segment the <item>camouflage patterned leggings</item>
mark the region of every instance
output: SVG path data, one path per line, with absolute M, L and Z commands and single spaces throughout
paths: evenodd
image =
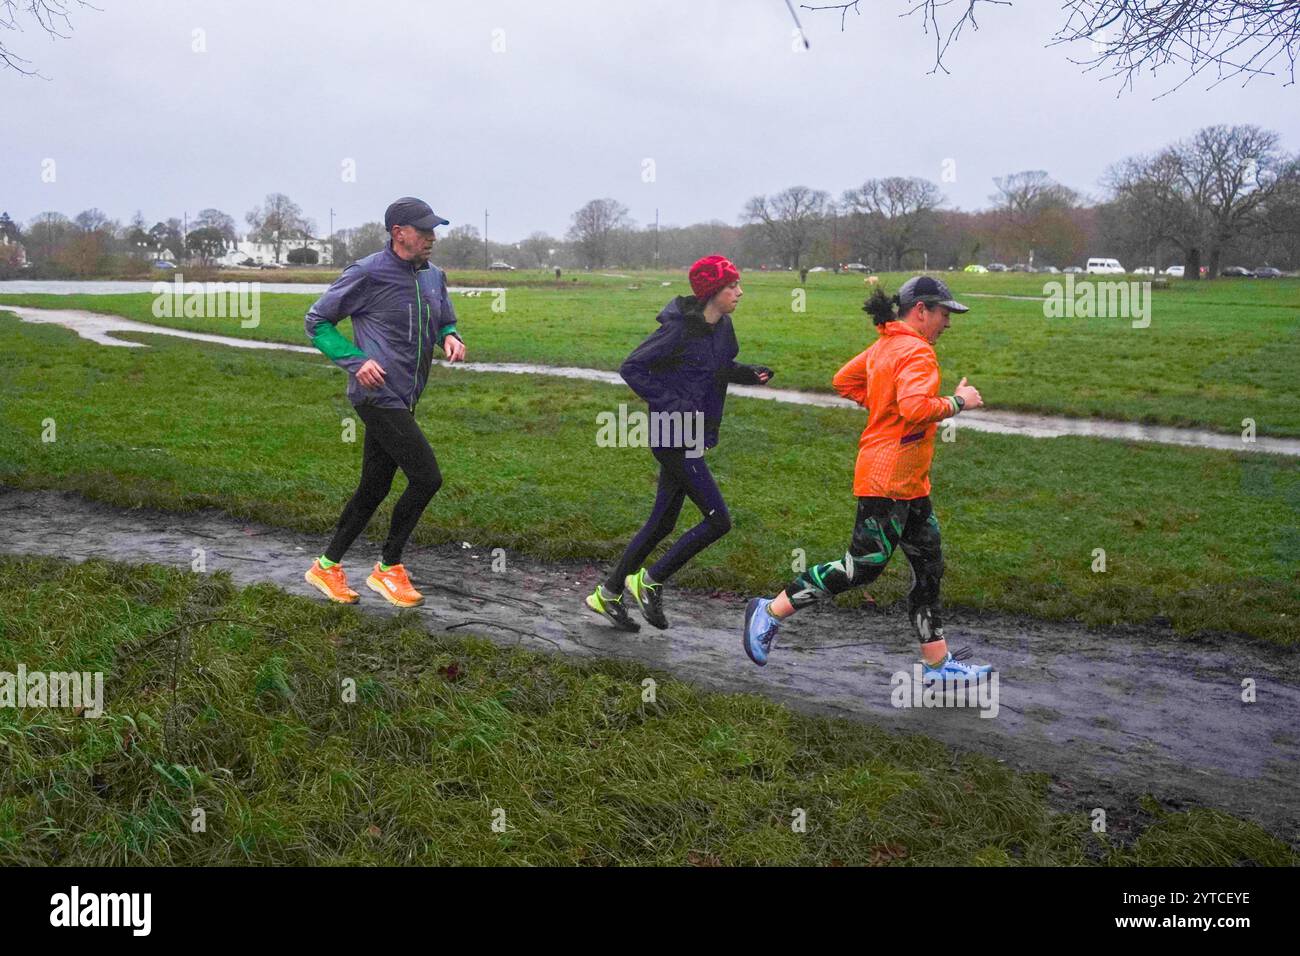
M 940 587 L 943 565 L 939 525 L 928 497 L 909 500 L 898 500 L 876 497 L 859 497 L 856 523 L 849 548 L 842 559 L 814 566 L 801 573 L 784 590 L 795 609 L 806 607 L 821 599 L 870 584 L 882 573 L 896 548 L 901 547 L 912 568 L 914 581 L 908 596 L 909 617 L 923 644 L 944 638 L 940 614 Z

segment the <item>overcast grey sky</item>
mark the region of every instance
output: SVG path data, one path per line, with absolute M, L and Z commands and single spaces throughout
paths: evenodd
M 338 229 L 381 218 L 386 203 L 402 194 L 420 195 L 452 223 L 482 224 L 486 207 L 492 239 L 515 241 L 538 229 L 562 236 L 572 212 L 591 198 L 611 196 L 626 204 L 637 221 L 682 225 L 714 218 L 734 224 L 747 198 L 800 183 L 838 194 L 870 177 L 913 174 L 939 182 L 953 208 L 986 207 L 996 174 L 1040 168 L 1071 187 L 1096 196 L 1105 167 L 1127 155 L 1152 150 L 1212 123 L 1253 123 L 1281 132 L 1286 150 L 1300 150 L 1300 91 L 1278 79 L 1227 82 L 1206 93 L 1204 80 L 1153 102 L 1173 81 L 1145 79 L 1116 100 L 1116 83 L 1081 73 L 1061 47 L 1044 47 L 1061 19 L 1058 2 L 1024 0 L 982 13 L 979 32 L 964 35 L 945 58 L 952 75 L 929 75 L 934 47 L 916 19 L 898 19 L 904 0 L 866 0 L 841 34 L 838 14 L 799 11 L 813 48 L 797 53 L 784 0 L 486 0 L 362 3 L 320 0 L 94 0 L 103 12 L 77 11 L 71 39 L 52 42 L 34 30 L 3 36 L 9 47 L 33 60 L 49 81 L 0 71 L 0 207 L 24 222 L 45 209 L 72 215 L 92 205 L 125 222 L 139 208 L 149 222 L 215 205 L 244 225 L 244 214 L 270 191 L 287 192 L 325 232 L 332 206 Z M 42 162 L 54 159 L 55 182 L 42 182 Z M 654 160 L 654 182 L 644 182 L 645 159 Z M 355 162 L 355 183 L 342 178 L 348 160 Z M 957 178 L 943 182 L 944 160 Z M 197 29 L 207 52 L 194 52 Z

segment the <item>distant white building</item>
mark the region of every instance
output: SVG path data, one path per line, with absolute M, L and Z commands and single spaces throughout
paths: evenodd
M 28 262 L 25 248 L 22 244 L 9 242 L 6 237 L 0 235 L 0 264 L 21 268 L 28 267 Z
M 215 261 L 222 266 L 235 266 L 250 260 L 257 265 L 277 263 L 275 245 L 268 242 L 256 242 L 244 239 L 228 247 L 226 252 Z M 280 263 L 287 263 L 290 251 L 299 248 L 311 248 L 318 254 L 318 265 L 332 265 L 332 247 L 328 241 L 317 239 L 295 239 L 283 239 L 280 244 Z

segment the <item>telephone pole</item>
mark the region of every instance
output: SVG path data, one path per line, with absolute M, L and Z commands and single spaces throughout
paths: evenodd
M 489 214 L 486 208 L 484 214 L 484 266 L 485 272 L 489 267 L 488 240 L 488 220 Z

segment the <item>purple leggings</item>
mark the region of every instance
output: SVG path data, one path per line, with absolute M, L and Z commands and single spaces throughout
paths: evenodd
M 721 493 L 702 456 L 688 459 L 683 448 L 651 448 L 660 465 L 657 493 L 651 516 L 637 533 L 604 584 L 606 591 L 617 595 L 623 593 L 625 576 L 639 570 L 646 558 L 674 529 L 684 501 L 688 496 L 703 516 L 702 520 L 679 538 L 648 572 L 656 583 L 665 582 L 690 559 L 726 534 L 731 528 L 730 515 Z

